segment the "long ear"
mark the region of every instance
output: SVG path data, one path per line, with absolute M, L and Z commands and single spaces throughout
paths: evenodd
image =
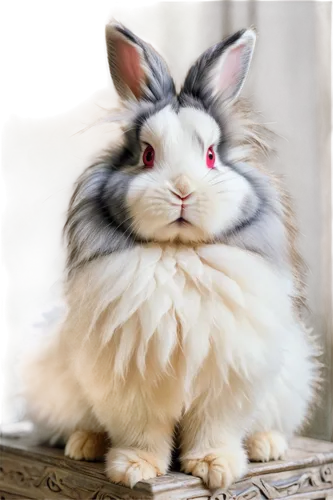
M 166 64 L 160 55 L 148 44 L 144 42 L 123 26 L 116 23 L 106 25 L 106 39 L 109 65 L 112 78 L 116 89 L 121 98 L 124 100 L 134 99 L 139 100 L 143 99 L 153 102 L 165 99 L 175 94 L 175 87 Z
M 219 97 L 226 103 L 234 101 L 238 96 L 243 86 L 250 64 L 255 44 L 256 36 L 252 29 L 240 31 L 204 52 L 196 62 L 190 69 L 187 75 L 182 89 L 182 93 L 191 96 L 204 102 L 208 106 L 212 99 Z

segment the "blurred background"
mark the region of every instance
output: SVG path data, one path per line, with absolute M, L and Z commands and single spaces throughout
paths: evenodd
M 258 112 L 258 117 L 276 132 L 275 143 L 278 154 L 267 161 L 267 168 L 284 176 L 286 186 L 293 199 L 301 231 L 299 244 L 308 266 L 306 277 L 306 290 L 309 308 L 304 313 L 304 319 L 315 335 L 323 349 L 323 358 L 325 365 L 325 381 L 319 406 L 306 430 L 306 435 L 328 440 L 332 440 L 332 394 L 331 371 L 333 362 L 332 349 L 332 237 L 331 120 L 332 109 L 331 98 L 332 87 L 331 72 L 331 39 L 332 3 L 323 1 L 240 2 L 212 1 L 162 0 L 152 6 L 130 11 L 118 8 L 110 11 L 129 27 L 151 42 L 166 60 L 180 85 L 190 63 L 199 52 L 235 30 L 251 25 L 256 26 L 259 32 L 259 41 L 250 79 L 244 93 L 252 108 Z

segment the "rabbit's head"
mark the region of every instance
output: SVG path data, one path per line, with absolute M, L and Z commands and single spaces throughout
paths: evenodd
M 264 237 L 267 214 L 276 214 L 275 191 L 270 191 L 270 183 L 266 175 L 247 163 L 233 159 L 234 149 L 230 144 L 232 114 L 247 74 L 255 45 L 255 32 L 243 29 L 204 52 L 189 70 L 180 92 L 176 92 L 173 80 L 163 59 L 153 48 L 118 23 L 106 27 L 108 57 L 111 74 L 116 89 L 125 107 L 132 110 L 131 118 L 124 128 L 123 143 L 116 149 L 107 154 L 104 159 L 86 171 L 80 179 L 72 200 L 66 228 L 69 242 L 69 261 L 73 264 L 126 248 L 138 242 L 168 242 L 188 244 L 208 243 L 236 238 L 241 234 L 241 246 L 255 246 L 259 236 L 252 231 L 260 231 L 259 241 Z M 249 138 L 239 137 L 240 148 Z

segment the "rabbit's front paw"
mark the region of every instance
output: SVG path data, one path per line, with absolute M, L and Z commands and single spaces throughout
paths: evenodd
M 219 488 L 227 488 L 236 480 L 245 474 L 247 467 L 247 458 L 245 452 L 242 448 L 235 449 L 235 448 L 231 446 L 229 447 L 225 447 L 217 450 L 211 451 L 207 454 L 203 453 L 201 457 L 189 458 L 182 458 L 182 470 L 185 472 L 201 478 L 208 487 L 212 490 Z
M 79 460 L 84 460 L 91 461 L 101 459 L 104 455 L 106 451 L 107 441 L 107 437 L 105 433 L 97 433 L 81 430 L 77 430 L 71 434 L 67 442 L 65 449 L 65 455 L 72 459 Z
M 250 460 L 255 461 L 264 462 L 272 460 L 278 460 L 283 458 L 287 450 L 288 446 L 286 439 L 280 432 L 274 431 L 269 431 L 267 432 L 257 432 L 250 436 L 247 440 L 246 445 L 248 452 Z
M 151 453 L 137 449 L 131 448 L 126 449 L 112 448 L 108 452 L 106 464 L 106 474 L 112 482 L 121 483 L 132 488 L 137 482 L 150 479 L 160 475 L 166 472 L 166 466 Z

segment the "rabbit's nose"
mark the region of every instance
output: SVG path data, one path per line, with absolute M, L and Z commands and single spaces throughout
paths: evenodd
M 174 180 L 172 184 L 172 192 L 178 196 L 179 198 L 184 199 L 188 197 L 192 194 L 195 189 L 194 186 L 191 181 L 186 175 L 182 174 L 175 179 Z

